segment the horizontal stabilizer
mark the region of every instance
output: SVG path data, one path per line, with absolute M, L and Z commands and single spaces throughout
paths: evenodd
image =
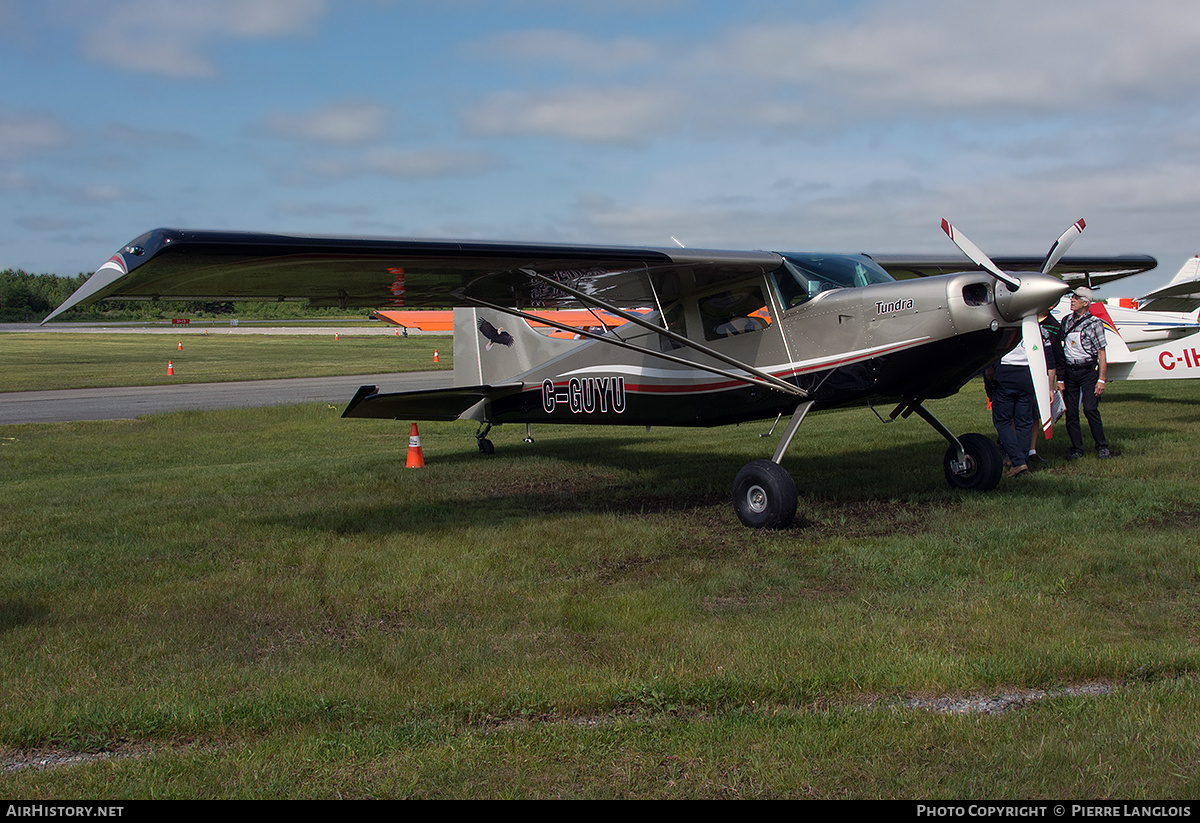
M 484 401 L 506 396 L 518 392 L 525 386 L 521 382 L 495 386 L 478 386 L 379 394 L 376 386 L 364 386 L 359 389 L 341 417 L 387 419 L 452 421 L 459 419 L 473 407 Z
M 1168 285 L 1138 299 L 1137 308 L 1141 311 L 1191 313 L 1200 308 L 1200 257 L 1193 257 L 1186 262 Z

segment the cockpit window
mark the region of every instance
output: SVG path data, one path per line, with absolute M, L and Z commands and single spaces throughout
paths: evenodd
M 775 272 L 776 285 L 785 307 L 789 308 L 800 304 L 829 289 L 861 287 L 877 283 L 894 282 L 894 278 L 869 258 L 863 255 L 784 254 L 785 267 Z
M 724 292 L 703 297 L 698 300 L 697 305 L 703 324 L 705 340 L 711 341 L 765 330 L 770 324 L 770 317 L 763 291 L 757 287 L 748 287 L 738 291 Z

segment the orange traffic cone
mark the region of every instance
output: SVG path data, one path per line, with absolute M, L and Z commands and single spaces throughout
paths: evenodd
M 439 355 L 437 350 L 435 350 L 434 353 L 433 359 L 435 363 L 440 362 L 439 359 Z
M 167 373 L 169 376 L 174 375 L 173 364 L 169 359 L 168 364 Z
M 424 467 L 424 461 L 417 424 L 413 423 L 410 430 L 409 445 L 406 468 L 415 468 Z
M 182 351 L 182 344 L 181 340 L 178 344 L 178 350 L 181 351 Z

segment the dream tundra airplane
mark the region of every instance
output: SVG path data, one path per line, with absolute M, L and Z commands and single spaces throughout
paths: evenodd
M 1046 373 L 1036 314 L 1053 306 L 1073 285 L 1095 285 L 1155 268 L 1154 258 L 1140 255 L 1063 258 L 1085 225 L 1079 220 L 1060 236 L 1045 257 L 988 257 L 944 220 L 943 229 L 967 257 L 804 253 L 586 246 L 466 241 L 324 237 L 161 229 L 146 233 L 118 251 L 43 323 L 76 306 L 103 300 L 306 300 L 310 305 L 401 309 L 455 307 L 454 386 L 439 390 L 389 393 L 364 385 L 342 416 L 404 420 L 467 420 L 476 422 L 478 449 L 493 452 L 488 435 L 494 425 L 550 423 L 704 427 L 791 416 L 771 458 L 749 462 L 733 479 L 733 506 L 742 523 L 757 528 L 784 528 L 793 521 L 798 504 L 795 481 L 780 463 L 809 411 L 893 403 L 892 420 L 917 414 L 949 442 L 943 460 L 945 478 L 954 488 L 991 490 L 999 483 L 1003 463 L 992 436 L 954 433 L 931 413 L 926 402 L 949 396 L 1025 337 L 1034 369 Z M 551 309 L 589 310 L 619 317 L 623 325 L 598 331 L 553 321 Z M 1050 419 L 1048 386 L 1037 396 L 1045 429 Z M 532 321 L 569 333 L 561 338 L 536 331 Z

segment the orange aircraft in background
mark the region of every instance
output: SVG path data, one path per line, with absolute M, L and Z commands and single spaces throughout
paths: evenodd
M 401 327 L 423 331 L 453 332 L 453 310 L 379 310 L 372 312 L 372 317 Z M 629 321 L 603 311 L 575 310 L 546 310 L 528 312 L 534 318 L 543 316 L 560 324 L 602 333 Z M 580 337 L 531 319 L 530 325 L 540 330 L 551 329 L 548 333 L 555 337 L 573 338 Z

